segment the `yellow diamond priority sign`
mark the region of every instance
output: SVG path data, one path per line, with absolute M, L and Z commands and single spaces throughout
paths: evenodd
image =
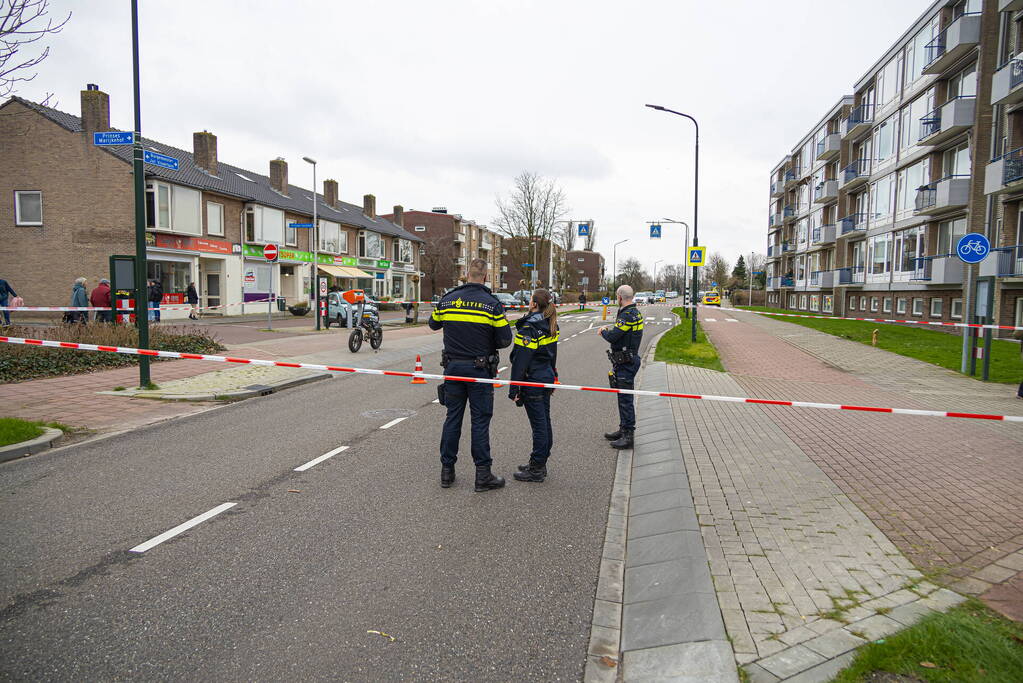
M 688 247 L 688 257 L 687 262 L 688 266 L 697 267 L 697 266 L 701 267 L 705 265 L 706 253 L 706 246 Z

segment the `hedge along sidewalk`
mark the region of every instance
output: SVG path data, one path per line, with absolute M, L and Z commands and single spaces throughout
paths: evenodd
M 961 366 L 962 336 L 946 331 L 894 324 L 834 319 L 779 317 L 773 319 L 806 327 L 871 346 L 873 330 L 878 330 L 877 348 L 959 372 Z M 990 380 L 994 382 L 1016 384 L 1023 378 L 1023 361 L 1019 344 L 1008 340 L 993 339 L 990 369 Z M 787 310 L 757 306 L 740 306 L 743 310 L 792 313 Z M 978 360 L 978 373 L 982 362 Z
M 713 345 L 707 338 L 697 321 L 697 340 L 694 344 L 691 340 L 691 320 L 683 318 L 686 308 L 676 307 L 671 310 L 682 322 L 666 332 L 657 343 L 654 360 L 672 363 L 680 363 L 723 372 L 724 368 Z

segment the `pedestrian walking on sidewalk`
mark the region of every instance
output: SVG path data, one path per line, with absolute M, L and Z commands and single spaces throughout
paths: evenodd
M 89 302 L 85 286 L 87 281 L 85 277 L 79 277 L 74 282 L 72 289 L 70 307 L 89 307 Z M 73 323 L 76 322 L 84 324 L 88 321 L 88 311 L 70 311 L 65 318 L 69 322 Z
M 612 364 L 612 371 L 608 374 L 611 388 L 634 389 L 634 382 L 641 363 L 639 352 L 645 320 L 634 303 L 634 291 L 629 285 L 623 285 L 618 288 L 616 295 L 618 310 L 614 326 L 598 328 L 598 334 L 611 345 L 608 354 Z M 633 448 L 635 427 L 634 395 L 618 393 L 617 398 L 620 419 L 619 430 L 604 435 L 615 449 Z
M 1013 338 L 1021 341 L 1021 354 L 1023 354 L 1023 330 L 1018 330 L 1013 333 Z M 1023 399 L 1023 382 L 1022 380 L 1017 392 L 1017 398 Z
M 500 361 L 498 350 L 509 346 L 512 341 L 511 328 L 505 317 L 503 306 L 485 285 L 488 275 L 488 263 L 476 257 L 469 264 L 467 282 L 445 294 L 436 306 L 428 324 L 432 330 L 443 330 L 442 366 L 448 375 L 495 379 Z M 439 388 L 438 397 L 447 410 L 440 443 L 441 471 L 441 487 L 447 488 L 453 485 L 464 411 L 468 402 L 471 416 L 471 452 L 475 465 L 475 491 L 480 492 L 504 487 L 505 479 L 491 473 L 492 461 L 489 438 L 489 427 L 493 412 L 493 384 L 455 381 L 445 381 Z
M 190 282 L 186 290 L 186 299 L 191 308 L 189 314 L 189 318 L 193 320 L 200 320 L 200 312 L 198 304 L 199 298 L 194 282 Z
M 579 294 L 578 301 L 580 307 L 580 311 L 584 309 L 586 304 L 586 295 L 585 290 Z
M 163 296 L 163 292 L 162 283 L 158 280 L 154 279 L 149 281 L 149 285 L 147 293 L 148 307 L 149 305 L 148 320 L 160 322 L 160 307 Z
M 0 307 L 5 307 L 12 306 L 11 299 L 14 298 L 18 298 L 16 293 L 8 282 L 4 279 L 0 278 Z M 10 325 L 10 312 L 5 310 L 3 313 L 4 325 Z
M 554 383 L 557 378 L 557 346 L 559 338 L 556 307 L 549 292 L 543 288 L 533 291 L 527 314 L 517 321 L 513 349 L 511 353 L 511 381 Z M 525 409 L 532 432 L 532 449 L 528 463 L 520 466 L 513 476 L 516 480 L 530 482 L 543 482 L 547 475 L 546 463 L 550 456 L 553 440 L 553 433 L 550 412 L 550 401 L 553 390 L 535 387 L 522 387 L 511 385 L 509 389 L 509 398 Z
M 111 293 L 110 284 L 108 279 L 102 278 L 96 288 L 92 290 L 89 299 L 91 306 L 99 308 L 110 309 L 111 305 Z M 111 322 L 111 310 L 98 310 L 95 317 L 96 322 Z

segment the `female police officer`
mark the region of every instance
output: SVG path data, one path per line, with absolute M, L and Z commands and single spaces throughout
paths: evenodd
M 526 381 L 552 383 L 556 381 L 557 342 L 559 337 L 556 307 L 549 292 L 544 289 L 537 289 L 532 294 L 528 313 L 517 322 L 511 359 L 512 364 L 511 377 L 512 381 Z M 547 474 L 546 463 L 550 455 L 553 439 L 550 412 L 550 397 L 553 390 L 533 387 L 520 387 L 512 385 L 509 390 L 509 397 L 525 408 L 532 431 L 532 450 L 528 464 L 519 466 L 519 471 L 513 475 L 516 480 L 530 482 L 543 482 Z

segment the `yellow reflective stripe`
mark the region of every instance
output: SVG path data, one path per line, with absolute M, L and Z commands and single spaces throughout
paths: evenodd
M 468 308 L 450 306 L 439 308 L 434 312 L 447 313 L 456 313 L 474 315 L 483 317 L 487 317 L 493 320 L 497 320 L 504 319 L 504 313 L 490 313 L 484 310 Z
M 492 325 L 495 327 L 503 327 L 509 324 L 503 314 L 491 314 L 484 311 L 480 311 L 458 308 L 453 309 L 435 310 L 433 314 L 434 319 L 441 322 L 446 321 L 474 322 Z
M 553 343 L 557 343 L 559 339 L 559 333 L 556 333 L 553 337 L 549 336 L 545 336 L 537 340 L 539 345 L 548 345 Z
M 529 338 L 524 337 L 521 335 L 516 335 L 514 342 L 515 345 L 531 349 L 538 349 L 539 345 L 537 342 Z

